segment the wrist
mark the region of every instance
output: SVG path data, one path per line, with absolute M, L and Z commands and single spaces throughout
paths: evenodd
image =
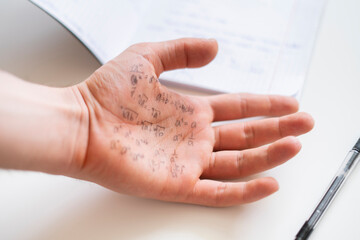
M 85 157 L 87 145 L 88 123 L 88 118 L 87 109 L 82 99 L 80 92 L 75 87 L 65 88 L 54 88 L 28 83 L 8 74 L 0 73 L 0 83 L 7 87 L 0 90 L 0 131 L 3 135 L 0 139 L 0 167 L 16 169 L 41 171 L 54 174 L 72 175 L 78 166 L 82 162 Z

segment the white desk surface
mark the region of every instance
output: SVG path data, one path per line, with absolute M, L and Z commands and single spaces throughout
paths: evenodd
M 59 176 L 53 176 L 42 173 L 0 170 L 0 239 L 149 239 L 275 239 L 280 240 L 292 239 L 317 204 L 347 152 L 360 135 L 360 0 L 330 0 L 326 6 L 301 100 L 301 110 L 311 113 L 316 121 L 314 131 L 300 138 L 304 148 L 295 158 L 281 166 L 262 174 L 275 177 L 280 182 L 280 190 L 270 197 L 252 204 L 220 209 L 155 201 L 117 194 L 94 184 Z M 4 1 L 0 2 L 0 68 L 13 73 L 25 79 L 54 86 L 66 86 L 83 80 L 100 66 L 88 51 L 70 34 L 54 20 L 25 0 Z M 312 235 L 310 239 L 360 239 L 359 219 L 360 215 L 360 166 L 358 166 L 349 179 Z

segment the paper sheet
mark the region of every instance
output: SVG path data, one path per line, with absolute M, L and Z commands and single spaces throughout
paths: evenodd
M 106 1 L 96 0 L 65 0 L 61 1 L 51 0 L 31 0 L 53 16 L 77 36 L 102 63 L 106 62 L 116 56 L 130 45 L 138 42 L 161 41 L 185 37 L 200 37 L 217 39 L 219 44 L 219 52 L 214 61 L 207 66 L 197 69 L 184 69 L 167 72 L 161 75 L 160 79 L 177 84 L 206 89 L 217 92 L 246 92 L 279 94 L 296 96 L 301 91 L 306 75 L 316 34 L 325 0 L 233 0 L 217 1 L 195 0 L 173 1 L 160 0 L 156 1 L 145 0 L 123 1 L 110 0 Z

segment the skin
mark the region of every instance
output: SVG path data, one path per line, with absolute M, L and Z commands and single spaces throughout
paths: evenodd
M 60 174 L 94 182 L 117 192 L 161 200 L 215 206 L 228 206 L 253 202 L 265 197 L 278 190 L 278 184 L 274 178 L 260 178 L 245 182 L 227 182 L 223 180 L 243 178 L 270 169 L 289 160 L 299 152 L 301 145 L 295 137 L 312 130 L 314 121 L 307 113 L 298 113 L 298 102 L 291 97 L 247 94 L 226 94 L 204 97 L 183 95 L 167 89 L 158 80 L 160 73 L 174 69 L 200 67 L 210 62 L 216 55 L 218 46 L 216 40 L 196 39 L 179 39 L 165 42 L 136 44 L 130 47 L 114 59 L 104 65 L 83 82 L 68 88 L 52 88 L 28 83 L 6 73 L 0 73 L 0 83 L 5 83 L 10 87 L 0 90 L 0 130 L 0 167 L 41 171 L 54 174 Z M 234 123 L 213 127 L 212 122 L 246 118 L 256 116 L 267 116 L 271 118 Z

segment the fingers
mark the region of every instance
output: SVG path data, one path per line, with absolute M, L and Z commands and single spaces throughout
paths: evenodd
M 235 205 L 247 203 L 259 200 L 273 193 L 278 190 L 278 185 L 275 179 L 271 178 L 262 178 L 246 182 L 235 183 L 231 182 L 223 182 L 211 180 L 199 180 L 195 185 L 192 193 L 187 200 L 190 203 L 204 205 L 209 206 L 222 207 Z
M 230 124 L 214 127 L 215 138 L 214 151 L 223 150 L 237 150 L 257 147 L 277 140 L 286 136 L 297 136 L 305 133 L 309 131 L 313 128 L 314 122 L 311 116 L 306 113 L 296 113 L 294 114 L 277 118 L 264 119 L 255 121 Z
M 270 169 L 283 163 L 295 156 L 301 150 L 301 143 L 294 137 L 288 137 L 277 141 L 271 145 L 249 150 L 239 151 L 225 151 L 213 152 L 208 164 L 205 167 L 203 171 L 202 178 L 219 179 L 234 179 L 244 177 Z
M 218 95 L 207 97 L 213 112 L 214 118 L 213 116 L 214 121 L 218 121 L 238 119 L 243 118 L 257 116 L 278 116 L 293 113 L 298 110 L 298 104 L 297 100 L 291 97 L 270 95 L 245 94 L 226 94 Z
M 184 38 L 165 42 L 147 43 L 143 43 L 134 45 L 128 49 L 141 55 L 149 61 L 154 67 L 155 71 L 158 77 L 164 71 L 182 68 L 191 68 L 203 66 L 207 64 L 216 56 L 218 48 L 216 40 L 210 39 Z

